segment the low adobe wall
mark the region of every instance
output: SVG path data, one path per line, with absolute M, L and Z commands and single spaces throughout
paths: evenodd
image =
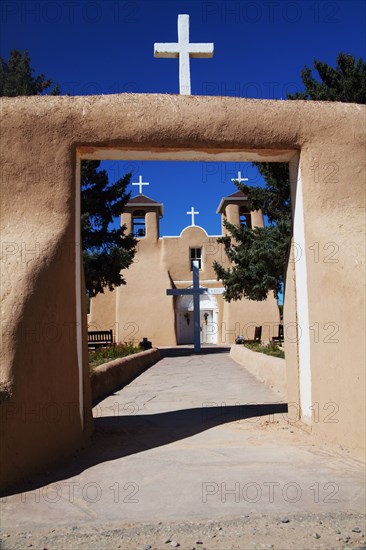
M 286 363 L 284 359 L 270 356 L 262 353 L 252 351 L 243 345 L 238 345 L 234 344 L 231 348 L 230 353 L 231 358 L 243 366 L 258 379 L 264 383 L 280 395 L 281 399 L 286 400 L 287 396 L 287 392 Z
M 117 390 L 128 384 L 145 371 L 161 359 L 160 351 L 156 348 L 111 361 L 101 365 L 95 368 L 91 377 L 91 383 L 92 403 L 95 405 L 112 393 Z

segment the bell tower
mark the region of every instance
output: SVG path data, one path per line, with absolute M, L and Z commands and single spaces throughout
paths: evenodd
M 127 228 L 126 231 L 128 233 L 132 232 L 136 238 L 149 242 L 159 240 L 159 226 L 160 218 L 163 217 L 163 204 L 157 202 L 142 194 L 139 194 L 129 200 L 125 207 L 121 217 L 121 225 L 125 224 Z
M 250 227 L 264 227 L 262 210 L 250 211 L 248 198 L 241 190 L 235 193 L 221 199 L 217 212 L 222 215 L 222 235 L 228 233 L 223 223 L 226 219 L 229 223 L 236 225 L 244 225 Z

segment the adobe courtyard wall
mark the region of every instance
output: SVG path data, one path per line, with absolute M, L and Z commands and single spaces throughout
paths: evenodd
M 233 344 L 230 349 L 230 357 L 241 365 L 258 379 L 263 382 L 275 392 L 280 400 L 286 401 L 287 397 L 286 363 L 284 359 L 267 355 L 263 353 L 253 351 L 241 344 Z
M 91 390 L 92 402 L 94 406 L 113 393 L 121 389 L 132 381 L 161 359 L 161 353 L 156 347 L 142 352 L 113 360 L 98 366 L 94 368 L 91 378 Z
M 2 285 L 1 448 L 2 485 L 23 479 L 84 442 L 90 423 L 90 390 L 87 386 L 86 337 L 81 341 L 80 330 L 86 331 L 86 317 L 80 316 L 80 280 L 76 281 L 80 256 L 80 242 L 75 237 L 78 188 L 75 172 L 80 158 L 158 158 L 162 159 L 267 161 L 299 159 L 302 183 L 301 199 L 305 210 L 297 215 L 303 218 L 307 280 L 306 306 L 308 311 L 310 331 L 311 400 L 319 406 L 320 418 L 311 422 L 311 429 L 320 435 L 351 447 L 364 447 L 365 421 L 364 399 L 365 371 L 364 363 L 365 343 L 364 263 L 365 107 L 361 105 L 317 102 L 249 100 L 238 98 L 124 94 L 106 96 L 1 98 L 1 185 Z M 288 358 L 288 394 L 297 397 L 298 363 Z M 286 303 L 285 319 L 295 317 L 300 303 L 298 294 Z M 301 332 L 309 334 L 309 327 L 304 326 Z

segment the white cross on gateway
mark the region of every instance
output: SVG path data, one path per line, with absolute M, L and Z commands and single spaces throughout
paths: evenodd
M 189 15 L 178 15 L 178 43 L 154 43 L 154 57 L 159 58 L 179 58 L 179 74 L 180 94 L 187 95 L 191 95 L 190 66 L 190 57 L 195 58 L 209 58 L 213 57 L 214 43 L 189 43 Z

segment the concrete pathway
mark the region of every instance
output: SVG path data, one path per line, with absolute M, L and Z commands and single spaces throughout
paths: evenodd
M 46 484 L 30 491 L 2 499 L 2 529 L 36 529 L 48 525 L 70 525 L 164 521 L 175 521 L 223 518 L 256 512 L 285 514 L 299 511 L 320 513 L 340 511 L 362 513 L 364 504 L 364 469 L 360 462 L 331 447 L 315 445 L 310 436 L 291 426 L 286 420 L 286 405 L 279 403 L 278 396 L 229 358 L 227 351 L 209 347 L 202 355 L 194 355 L 191 350 L 185 348 L 178 350 L 165 350 L 166 357 L 125 388 L 108 397 L 94 409 L 96 432 L 91 446 L 81 453 L 60 471 L 54 472 Z

